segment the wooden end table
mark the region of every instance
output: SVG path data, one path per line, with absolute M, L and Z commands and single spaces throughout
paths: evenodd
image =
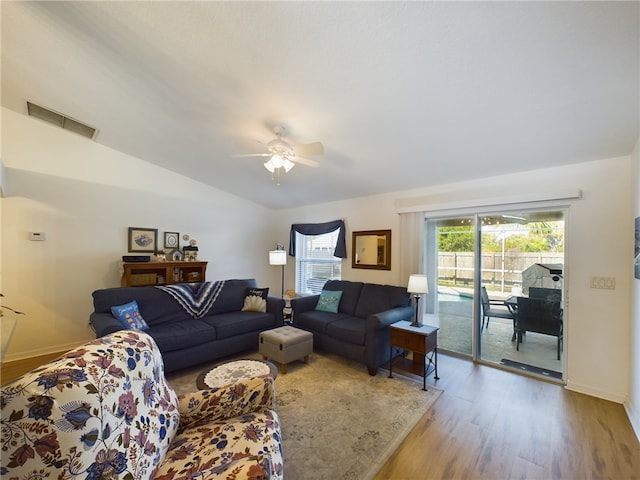
M 397 368 L 423 377 L 423 388 L 426 392 L 426 380 L 427 376 L 434 372 L 434 379 L 438 381 L 437 364 L 437 332 L 439 328 L 434 326 L 424 325 L 413 327 L 409 321 L 401 321 L 390 325 L 391 338 L 390 347 L 389 378 L 392 378 L 393 368 L 395 362 Z M 397 357 L 406 350 L 412 351 L 413 360 L 409 360 L 403 356 Z M 397 350 L 397 354 L 394 358 L 394 346 Z

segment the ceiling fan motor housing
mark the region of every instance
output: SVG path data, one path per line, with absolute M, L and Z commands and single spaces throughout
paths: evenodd
M 286 142 L 280 138 L 276 138 L 268 143 L 267 146 L 270 152 L 274 154 L 277 154 L 283 157 L 293 157 L 293 150 L 291 146 Z

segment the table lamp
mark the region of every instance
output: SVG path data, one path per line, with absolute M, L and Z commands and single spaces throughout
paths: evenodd
M 284 297 L 284 269 L 287 262 L 287 254 L 283 246 L 277 245 L 275 250 L 269 251 L 269 261 L 270 265 L 282 265 L 282 274 L 281 293 L 283 299 Z
M 415 310 L 415 318 L 414 322 L 409 325 L 413 327 L 418 327 L 422 326 L 422 322 L 418 319 L 419 311 L 419 302 L 421 295 L 428 293 L 428 284 L 426 275 L 415 274 L 411 274 L 409 278 L 407 289 L 408 292 L 413 294 L 416 301 Z

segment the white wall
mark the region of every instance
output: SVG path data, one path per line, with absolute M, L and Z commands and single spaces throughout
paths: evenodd
M 351 232 L 355 230 L 392 229 L 392 271 L 353 270 L 349 258 L 343 262 L 343 279 L 405 285 L 408 279 L 400 278 L 398 229 L 399 221 L 396 206 L 414 205 L 427 211 L 430 205 L 454 205 L 460 210 L 466 205 L 481 205 L 484 200 L 547 197 L 558 191 L 583 191 L 582 199 L 558 202 L 555 206 L 568 207 L 566 262 L 568 298 L 565 351 L 568 388 L 622 403 L 629 394 L 629 344 L 631 291 L 629 279 L 632 274 L 630 256 L 633 244 L 633 229 L 629 221 L 631 217 L 631 158 L 624 157 L 460 183 L 377 196 L 291 209 L 277 213 L 281 231 L 286 231 L 291 223 L 320 222 L 343 218 L 347 227 L 348 250 L 351 255 Z M 589 287 L 590 276 L 616 277 L 616 290 L 594 290 Z M 287 288 L 293 288 L 293 276 L 288 274 Z
M 630 387 L 629 396 L 625 406 L 627 412 L 638 438 L 640 439 L 640 280 L 635 278 L 633 272 L 630 280 L 633 286 L 632 291 L 632 316 L 629 339 L 630 347 L 630 362 L 629 379 Z M 629 221 L 634 222 L 635 218 L 640 216 L 640 136 L 632 154 L 633 172 L 633 218 Z
M 88 325 L 88 317 L 92 309 L 91 292 L 96 289 L 120 285 L 119 260 L 127 251 L 127 230 L 129 226 L 155 228 L 159 229 L 159 246 L 163 245 L 163 231 L 186 233 L 198 241 L 200 260 L 208 261 L 207 279 L 212 280 L 230 278 L 257 278 L 261 286 L 269 286 L 279 293 L 279 271 L 269 266 L 267 253 L 275 243 L 271 223 L 272 211 L 148 163 L 97 144 L 87 139 L 3 108 L 2 157 L 4 165 L 4 198 L 0 199 L 2 252 L 0 271 L 5 304 L 28 313 L 20 318 L 4 361 L 65 350 L 95 337 Z M 46 242 L 29 241 L 28 232 L 46 232 Z

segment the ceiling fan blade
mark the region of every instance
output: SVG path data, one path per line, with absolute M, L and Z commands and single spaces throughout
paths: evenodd
M 305 157 L 320 155 L 324 154 L 324 149 L 321 142 L 315 142 L 307 144 L 301 144 L 295 145 L 295 150 L 296 154 Z
M 272 155 L 271 153 L 260 153 L 256 154 L 239 154 L 231 155 L 236 158 L 247 157 L 268 157 Z
M 318 161 L 310 159 L 297 155 L 293 158 L 293 162 L 303 164 L 312 167 L 317 168 L 320 164 Z

